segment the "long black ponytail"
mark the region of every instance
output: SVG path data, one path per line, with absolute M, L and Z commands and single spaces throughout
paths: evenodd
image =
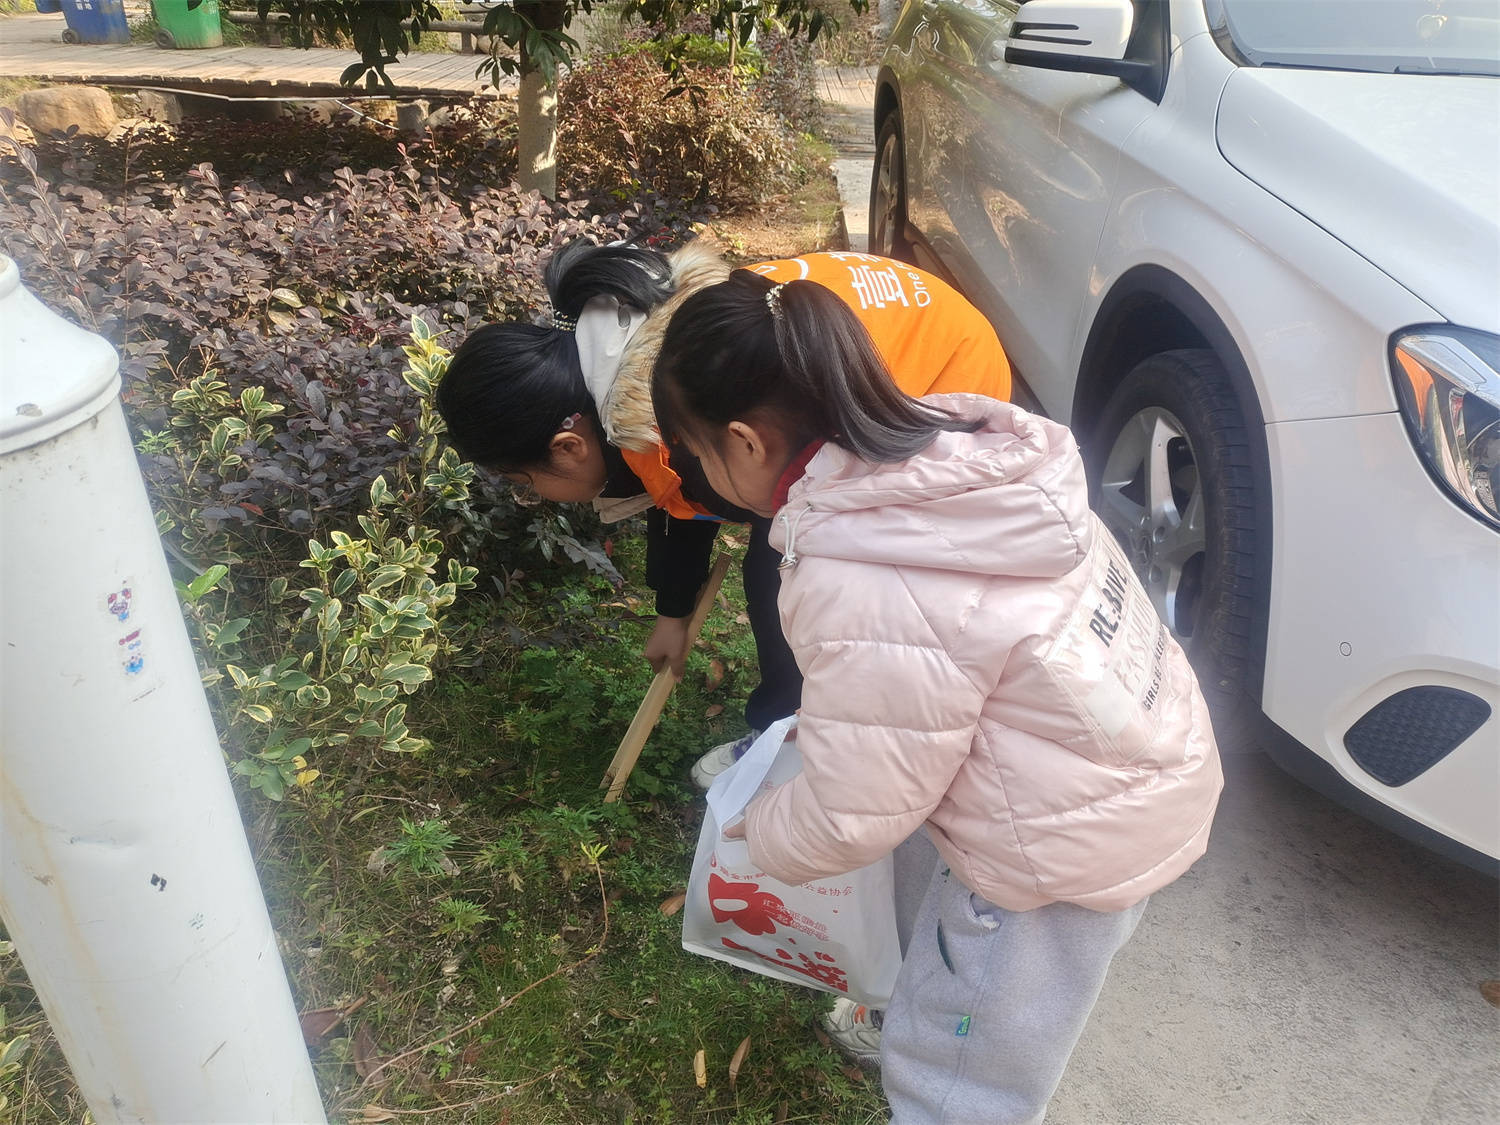
M 690 296 L 671 318 L 653 372 L 653 404 L 659 428 L 668 442 L 685 437 L 700 445 L 723 425 L 771 411 L 795 448 L 817 439 L 829 440 L 867 461 L 882 463 L 903 461 L 924 449 L 942 430 L 974 431 L 980 425 L 910 398 L 897 387 L 862 323 L 832 291 L 812 281 L 780 283 L 746 270 L 737 270 L 725 281 Z
M 598 422 L 596 409 L 585 384 L 572 331 L 521 323 L 487 325 L 471 333 L 455 353 L 435 398 L 453 446 L 465 459 L 498 471 L 522 471 L 548 463 L 551 442 L 563 420 L 577 412 Z M 671 266 L 664 254 L 631 246 L 597 246 L 580 240 L 557 250 L 543 274 L 555 317 L 574 321 L 593 296 L 613 296 L 623 305 L 646 313 L 672 295 Z

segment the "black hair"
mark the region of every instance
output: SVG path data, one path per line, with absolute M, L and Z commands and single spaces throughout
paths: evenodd
M 623 245 L 600 247 L 579 239 L 555 251 L 544 272 L 544 280 L 554 313 L 576 318 L 588 300 L 601 295 L 614 296 L 625 306 L 647 313 L 670 297 L 673 291 L 670 263 L 665 255 L 653 250 Z
M 941 430 L 974 431 L 980 424 L 910 398 L 897 387 L 862 323 L 832 291 L 812 281 L 793 281 L 778 286 L 768 277 L 738 269 L 725 281 L 692 295 L 678 308 L 668 326 L 652 375 L 653 405 L 659 429 L 669 443 L 686 437 L 696 444 L 713 447 L 712 431 L 734 421 L 771 413 L 794 449 L 820 438 L 835 443 L 864 460 L 880 463 L 903 461 L 924 449 Z
M 572 331 L 514 322 L 487 325 L 470 334 L 456 351 L 436 393 L 436 405 L 445 422 L 451 444 L 467 460 L 498 471 L 522 471 L 548 463 L 551 441 L 564 420 L 576 412 L 598 423 L 597 411 L 585 384 Z M 578 240 L 558 250 L 546 267 L 544 279 L 555 315 L 575 319 L 591 297 L 614 296 L 623 305 L 647 313 L 672 295 L 670 262 L 657 251 L 630 246 L 599 246 Z

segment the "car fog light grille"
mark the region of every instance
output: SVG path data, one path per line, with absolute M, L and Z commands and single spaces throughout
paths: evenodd
M 1343 739 L 1348 752 L 1366 772 L 1388 786 L 1399 786 L 1424 773 L 1479 729 L 1491 715 L 1490 705 L 1475 695 L 1448 687 L 1426 686 L 1402 690 L 1373 707 L 1350 728 Z

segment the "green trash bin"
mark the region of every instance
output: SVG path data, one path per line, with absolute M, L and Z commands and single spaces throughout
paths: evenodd
M 153 0 L 152 6 L 158 27 L 155 38 L 156 44 L 164 49 L 183 48 L 204 48 L 221 46 L 223 41 L 220 17 L 219 0 L 203 0 L 195 7 L 189 8 L 190 0 Z

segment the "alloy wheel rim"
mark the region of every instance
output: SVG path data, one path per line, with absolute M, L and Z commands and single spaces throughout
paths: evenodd
M 894 231 L 897 220 L 897 202 L 896 137 L 890 136 L 881 151 L 877 172 L 877 252 L 886 256 L 894 256 L 895 243 Z
M 1130 418 L 1120 430 L 1111 448 L 1100 483 L 1098 511 L 1101 519 L 1125 548 L 1158 613 L 1180 639 L 1191 638 L 1196 627 L 1201 600 L 1207 540 L 1206 505 L 1197 455 L 1180 420 L 1162 407 L 1147 407 Z

